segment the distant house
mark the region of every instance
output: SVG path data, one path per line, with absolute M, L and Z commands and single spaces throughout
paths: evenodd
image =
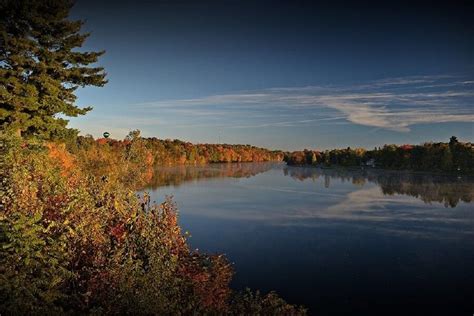
M 365 165 L 371 167 L 375 167 L 375 159 L 372 158 L 370 159 L 367 161 L 366 161 Z

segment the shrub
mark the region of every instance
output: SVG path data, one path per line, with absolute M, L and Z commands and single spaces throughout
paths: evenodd
M 150 203 L 149 195 L 138 196 L 128 182 L 117 181 L 120 173 L 106 178 L 95 175 L 79 155 L 72 155 L 63 145 L 51 144 L 45 146 L 2 136 L 3 182 L 0 235 L 0 314 L 61 314 L 65 313 L 126 314 L 231 314 L 240 309 L 231 309 L 234 302 L 246 307 L 239 295 L 235 296 L 229 286 L 232 275 L 231 266 L 223 256 L 202 254 L 190 250 L 178 224 L 176 206 L 170 198 L 158 205 Z M 262 298 L 257 294 L 248 299 L 262 311 L 272 308 L 283 313 L 294 308 L 280 300 Z M 117 170 L 124 170 L 124 165 L 117 165 Z M 128 157 L 119 163 L 126 164 Z

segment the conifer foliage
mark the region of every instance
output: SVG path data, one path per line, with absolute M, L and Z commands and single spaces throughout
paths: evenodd
M 105 85 L 104 68 L 92 66 L 104 52 L 78 52 L 88 35 L 79 33 L 83 22 L 67 20 L 72 3 L 68 0 L 0 0 L 0 105 L 0 315 L 133 315 L 225 315 L 258 314 L 264 310 L 266 314 L 305 315 L 305 309 L 288 304 L 273 293 L 263 296 L 247 292 L 241 295 L 230 290 L 232 267 L 223 256 L 202 254 L 190 249 L 177 221 L 176 207 L 170 198 L 158 205 L 150 203 L 148 195 L 137 196 L 133 184 L 148 178 L 148 172 L 155 163 L 153 148 L 164 149 L 161 153 L 168 154 L 170 161 L 197 163 L 196 150 L 188 152 L 182 148 L 195 149 L 192 145 L 174 142 L 147 141 L 139 138 L 139 131 L 132 131 L 124 142 L 105 139 L 99 143 L 86 137 L 75 138 L 75 131 L 67 128 L 67 117 L 85 114 L 90 108 L 80 108 L 75 105 L 77 87 Z M 205 161 L 242 160 L 229 146 L 210 146 L 210 153 L 204 156 Z M 247 146 L 240 151 L 248 153 L 245 159 L 266 159 L 278 154 Z M 111 158 L 105 161 L 88 159 L 88 154 Z M 96 169 L 107 173 L 94 173 Z
M 76 50 L 83 45 L 89 34 L 80 32 L 83 22 L 67 20 L 73 2 L 66 0 L 48 0 L 44 1 L 26 0 L 1 0 L 0 5 L 2 16 L 0 23 L 0 105 L 0 119 L 2 130 L 24 137 L 34 136 L 44 139 L 62 138 L 76 131 L 66 128 L 67 118 L 82 115 L 92 108 L 80 108 L 74 104 L 76 97 L 74 93 L 78 87 L 91 86 L 103 86 L 106 82 L 104 68 L 92 66 L 104 52 L 87 52 Z

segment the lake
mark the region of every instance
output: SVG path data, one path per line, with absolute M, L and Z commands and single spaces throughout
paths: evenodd
M 148 189 L 154 201 L 161 202 L 166 195 L 173 195 L 179 209 L 180 222 L 183 230 L 191 232 L 190 245 L 206 253 L 224 253 L 233 264 L 236 272 L 231 286 L 236 289 L 248 287 L 266 292 L 274 290 L 290 303 L 304 304 L 313 315 L 415 314 L 472 315 L 474 311 L 474 178 L 409 172 L 349 169 L 324 169 L 287 166 L 279 163 L 245 163 L 241 164 L 215 164 L 203 166 L 160 167 Z

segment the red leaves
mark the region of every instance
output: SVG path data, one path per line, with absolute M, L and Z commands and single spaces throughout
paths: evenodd
M 64 216 L 60 211 L 63 207 L 69 203 L 69 199 L 66 194 L 63 194 L 59 195 L 49 196 L 47 199 L 46 207 L 43 212 L 43 218 L 46 222 L 61 221 L 63 220 Z
M 110 231 L 110 235 L 118 242 L 120 243 L 124 240 L 126 232 L 125 224 L 122 222 L 119 223 L 111 227 Z
M 34 273 L 18 259 L 16 254 L 7 257 L 15 287 L 20 284 L 39 297 L 46 297 L 51 292 L 59 298 L 56 312 L 63 307 L 86 314 L 92 311 L 102 311 L 106 314 L 130 314 L 138 310 L 146 314 L 161 314 L 167 310 L 171 314 L 189 314 L 197 308 L 204 314 L 222 314 L 229 311 L 230 282 L 232 270 L 228 262 L 222 256 L 208 256 L 191 252 L 178 224 L 175 203 L 170 199 L 159 205 L 151 204 L 148 195 L 141 200 L 133 194 L 132 181 L 146 173 L 151 176 L 155 162 L 160 159 L 153 147 L 162 141 L 152 140 L 130 144 L 130 149 L 120 141 L 100 139 L 96 142 L 86 138 L 75 150 L 75 155 L 67 151 L 65 146 L 52 143 L 48 145 L 48 152 L 23 148 L 11 155 L 18 159 L 11 159 L 8 166 L 12 173 L 9 184 L 12 188 L 6 204 L 8 227 L 21 227 L 10 232 L 23 243 L 22 253 L 35 256 L 38 267 Z M 225 154 L 215 153 L 216 145 L 202 145 L 203 150 L 210 150 L 213 159 L 240 160 L 245 152 L 249 158 L 255 152 L 255 159 L 269 159 L 268 151 L 246 146 L 231 148 L 227 145 L 219 146 Z M 172 149 L 163 149 L 172 162 L 177 157 L 185 157 L 191 161 L 201 161 L 204 153 L 198 145 L 186 144 L 186 148 L 193 151 L 193 159 L 183 152 L 179 140 L 171 143 L 178 149 L 175 156 L 171 156 Z M 50 284 L 54 284 L 52 289 L 35 288 L 35 284 Z M 221 172 L 234 172 L 229 163 Z M 131 183 L 123 181 L 123 174 L 130 175 Z M 17 275 L 26 275 L 28 279 L 20 279 Z M 29 220 L 32 209 L 34 216 L 33 221 Z
M 413 149 L 413 145 L 407 144 L 405 144 L 399 147 L 399 148 L 406 151 L 411 150 Z
M 100 138 L 95 141 L 100 145 L 103 145 L 108 143 L 108 140 L 105 138 Z
M 228 299 L 231 292 L 229 285 L 233 272 L 231 266 L 223 256 L 207 256 L 197 253 L 193 253 L 183 259 L 182 264 L 179 269 L 179 273 L 191 282 L 195 294 L 200 300 L 201 305 L 211 310 L 223 312 L 228 308 Z

